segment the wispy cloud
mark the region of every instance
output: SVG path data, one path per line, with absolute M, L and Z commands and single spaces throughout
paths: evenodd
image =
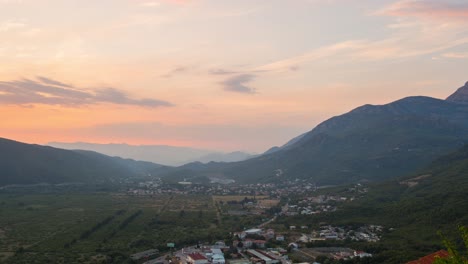
M 442 54 L 442 56 L 447 58 L 464 59 L 468 59 L 468 52 L 448 52 L 450 53 L 446 53 Z
M 0 25 L 0 32 L 5 32 L 13 30 L 22 29 L 26 27 L 27 25 L 24 21 L 20 20 L 6 20 L 8 21 L 1 22 Z
M 239 71 L 234 71 L 228 70 L 221 68 L 215 68 L 217 69 L 212 69 L 208 72 L 211 74 L 216 75 L 224 75 L 239 74 Z
M 252 81 L 257 76 L 250 74 L 241 74 L 234 76 L 230 77 L 224 81 L 222 82 L 223 88 L 226 92 L 227 91 L 250 94 L 254 94 L 256 93 L 256 89 L 248 86 L 246 84 Z
M 161 77 L 168 78 L 173 77 L 175 75 L 185 73 L 189 71 L 190 69 L 190 67 L 184 66 L 179 66 L 162 75 L 161 76 Z
M 251 71 L 260 71 L 276 73 L 281 72 L 295 71 L 305 64 L 321 62 L 326 59 L 336 59 L 337 63 L 344 62 L 354 62 L 401 59 L 446 52 L 442 57 L 453 58 L 462 58 L 465 54 L 458 53 L 448 53 L 449 50 L 468 43 L 468 37 L 466 37 L 466 29 L 468 25 L 468 2 L 459 0 L 437 1 L 431 0 L 427 1 L 415 0 L 399 0 L 371 13 L 374 15 L 391 17 L 395 19 L 387 27 L 389 33 L 381 38 L 351 39 L 322 46 L 299 55 L 271 62 L 248 69 Z
M 353 40 L 349 41 L 345 41 L 321 47 L 310 51 L 300 55 L 285 59 L 276 61 L 259 66 L 252 69 L 255 71 L 271 72 L 286 71 L 294 71 L 298 70 L 300 66 L 306 63 L 316 60 L 332 56 L 337 55 L 343 52 L 361 49 L 365 46 L 366 42 L 365 40 Z
M 454 0 L 444 1 L 424 0 L 426 1 L 418 0 L 400 0 L 388 6 L 383 9 L 376 12 L 377 15 L 396 16 L 400 17 L 405 16 L 413 17 L 436 18 L 444 18 L 442 19 L 452 18 L 459 19 L 468 17 L 468 4 L 466 1 Z
M 39 75 L 35 80 L 25 79 L 10 81 L 0 81 L 0 103 L 5 104 L 13 104 L 24 105 L 37 104 L 60 105 L 70 107 L 103 103 L 108 103 L 122 105 L 132 105 L 146 107 L 168 107 L 174 105 L 168 101 L 147 98 L 139 99 L 135 99 L 131 97 L 123 91 L 115 88 L 109 87 L 100 88 L 89 90 L 77 88 L 71 85 L 45 77 Z

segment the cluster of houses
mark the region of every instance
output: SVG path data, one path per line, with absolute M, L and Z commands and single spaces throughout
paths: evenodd
M 206 185 L 198 184 L 185 180 L 176 184 L 172 183 L 164 183 L 160 178 L 155 178 L 154 180 L 141 182 L 135 184 L 125 192 L 129 195 L 139 195 L 137 196 L 164 194 L 197 194 L 220 195 L 256 195 L 269 196 L 272 198 L 277 198 L 291 195 L 292 194 L 298 195 L 303 194 L 309 194 L 317 190 L 318 187 L 314 183 L 307 179 L 286 180 L 282 182 L 270 183 L 245 184 L 241 185 L 234 185 L 232 180 L 215 180 L 211 179 L 211 185 Z
M 320 230 L 316 231 L 313 231 L 310 235 L 306 234 L 302 234 L 300 241 L 305 243 L 320 240 L 344 240 L 349 239 L 355 241 L 376 242 L 380 240 L 379 234 L 383 231 L 383 227 L 378 225 L 373 225 L 363 226 L 355 229 L 348 227 L 336 227 L 327 225 L 325 226 L 321 226 Z
M 325 257 L 337 260 L 347 260 L 352 259 L 357 257 L 361 258 L 365 258 L 372 257 L 372 254 L 361 251 L 354 250 L 350 248 L 338 247 L 319 247 L 315 248 L 309 248 L 307 251 L 307 255 L 316 258 L 319 256 L 325 256 Z
M 224 244 L 226 243 L 220 241 L 210 246 L 194 247 L 190 247 L 182 249 L 179 254 L 178 257 L 181 263 L 194 264 L 225 264 L 226 262 L 224 252 L 230 248 Z
M 250 229 L 240 232 L 235 232 L 234 237 L 233 246 L 242 249 L 258 248 L 262 249 L 266 248 L 266 244 L 268 240 L 272 239 L 278 241 L 285 241 L 284 235 L 280 234 L 275 234 L 275 231 L 272 229 L 268 229 L 264 230 L 259 228 Z

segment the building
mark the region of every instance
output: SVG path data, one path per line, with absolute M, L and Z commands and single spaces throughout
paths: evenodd
M 247 254 L 253 258 L 256 262 L 260 262 L 264 264 L 272 264 L 279 263 L 281 262 L 281 258 L 277 256 L 270 254 L 267 253 L 263 251 L 250 249 L 248 251 L 247 249 Z
M 193 264 L 208 264 L 208 259 L 203 255 L 199 253 L 191 253 L 193 254 L 188 254 L 187 258 L 187 262 Z
M 276 238 L 277 241 L 285 241 L 285 239 L 284 235 L 277 235 Z
M 220 254 L 213 254 L 211 258 L 211 263 L 214 264 L 225 264 L 226 261 L 225 260 L 224 256 Z
M 407 264 L 431 264 L 438 258 L 446 258 L 450 256 L 448 252 L 444 250 L 439 250 L 441 251 L 438 251 L 429 255 L 423 257 L 417 260 L 407 262 Z
M 261 235 L 262 233 L 262 229 L 251 229 L 243 231 L 247 234 L 245 235 Z
M 365 251 L 354 251 L 354 256 L 357 257 L 363 258 L 364 257 L 372 257 L 372 254 L 364 252 Z

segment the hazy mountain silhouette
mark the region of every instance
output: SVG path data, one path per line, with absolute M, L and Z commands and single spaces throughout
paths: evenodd
M 465 85 L 446 100 L 420 96 L 409 97 L 384 105 L 364 105 L 345 114 L 328 119 L 287 146 L 269 152 L 259 157 L 240 162 L 225 164 L 210 164 L 202 169 L 197 170 L 198 176 L 202 172 L 208 175 L 215 174 L 234 179 L 240 182 L 274 181 L 278 179 L 309 178 L 320 184 L 341 184 L 366 180 L 375 181 L 388 179 L 410 173 L 428 164 L 436 158 L 462 146 L 468 139 L 468 107 L 462 99 L 466 90 Z M 281 176 L 277 176 L 278 168 L 282 171 Z
M 19 184 L 56 183 L 66 183 L 71 182 L 78 183 L 116 183 L 124 179 L 141 176 L 146 176 L 163 167 L 157 164 L 107 156 L 95 152 L 85 151 L 74 151 L 59 149 L 47 146 L 28 144 L 23 143 L 6 139 L 0 138 L 0 185 Z
M 221 162 L 230 162 L 241 161 L 252 157 L 254 155 L 238 151 L 239 152 L 226 153 L 203 149 L 198 149 L 194 148 L 160 145 L 138 145 L 140 146 L 124 144 L 100 144 L 80 142 L 73 143 L 51 142 L 47 145 L 59 148 L 73 150 L 77 149 L 95 151 L 107 155 L 152 162 L 172 166 L 179 166 L 184 164 L 198 161 L 205 163 L 212 161 Z

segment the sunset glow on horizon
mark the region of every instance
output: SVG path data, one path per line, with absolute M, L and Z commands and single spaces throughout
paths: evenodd
M 364 104 L 384 104 L 407 96 L 422 95 L 444 99 L 468 80 L 468 2 L 461 0 L 438 1 L 434 0 L 253 0 L 226 1 L 220 0 L 109 0 L 96 1 L 40 0 L 0 0 L 0 137 L 31 143 L 45 144 L 51 141 L 185 146 L 217 150 L 261 152 L 310 130 L 320 122 Z

